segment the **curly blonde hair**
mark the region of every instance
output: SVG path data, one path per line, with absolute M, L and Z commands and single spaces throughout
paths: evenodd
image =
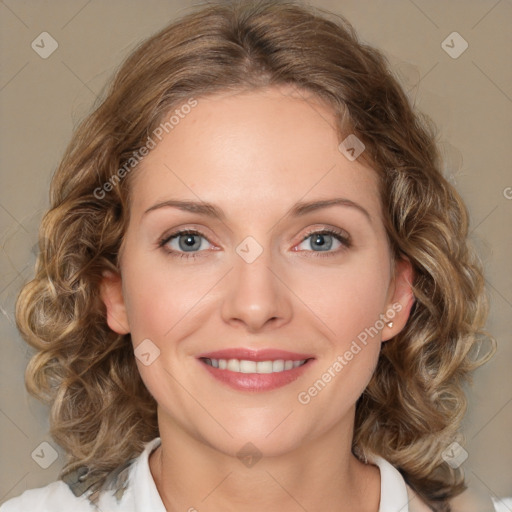
M 436 511 L 449 511 L 448 499 L 464 490 L 464 477 L 445 463 L 440 454 L 457 435 L 467 404 L 462 386 L 470 379 L 471 371 L 491 356 L 475 357 L 475 349 L 486 336 L 483 330 L 487 309 L 482 271 L 467 242 L 468 214 L 459 194 L 442 175 L 435 130 L 429 118 L 413 109 L 382 52 L 359 41 L 351 25 L 341 16 L 295 2 L 263 1 L 257 2 L 221 2 L 199 7 L 142 43 L 121 66 L 99 106 L 78 127 L 50 186 L 51 206 L 41 224 L 36 277 L 23 288 L 17 302 L 17 324 L 25 340 L 37 350 L 26 368 L 26 384 L 29 392 L 51 405 L 51 434 L 70 456 L 60 476 L 84 465 L 97 477 L 96 489 L 106 480 L 108 473 L 141 452 L 145 443 L 158 435 L 156 403 L 139 376 L 129 335 L 118 335 L 109 329 L 99 287 L 104 270 L 118 270 L 118 253 L 128 221 L 131 177 L 137 172 L 128 166 L 171 110 L 194 97 L 230 90 L 237 91 L 286 84 L 316 95 L 332 106 L 340 139 L 352 132 L 367 146 L 360 159 L 367 161 L 379 176 L 384 219 L 394 258 L 408 257 L 414 268 L 413 290 L 416 300 L 405 329 L 383 346 L 374 376 L 356 406 L 354 453 L 377 453 L 396 466 L 410 486 Z

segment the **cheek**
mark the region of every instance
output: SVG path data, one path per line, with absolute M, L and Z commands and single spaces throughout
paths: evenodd
M 331 340 L 340 349 L 347 345 L 362 332 L 376 323 L 380 314 L 384 313 L 389 281 L 389 272 L 384 265 L 377 261 L 361 258 L 360 263 L 341 266 L 337 269 L 330 269 L 321 273 L 312 273 L 306 277 L 297 277 L 297 284 L 301 283 L 300 287 L 296 287 L 297 294 L 325 326 L 326 337 Z
M 164 257 L 159 257 L 157 262 L 144 254 L 139 255 L 133 253 L 124 261 L 123 270 L 123 289 L 132 338 L 135 344 L 142 339 L 147 338 L 165 341 L 166 337 L 176 335 L 175 325 L 178 331 L 183 328 L 189 315 L 196 309 L 201 309 L 200 302 L 215 283 L 216 277 L 207 272 L 201 277 L 201 271 L 171 262 L 167 262 Z
M 385 311 L 389 280 L 388 259 L 378 257 L 362 258 L 333 272 L 326 273 L 323 277 L 318 275 L 305 281 L 302 290 L 302 294 L 310 293 L 305 301 L 315 305 L 311 309 L 320 317 L 326 334 L 325 340 L 330 346 L 325 349 L 323 361 L 298 398 L 300 404 L 310 404 L 325 412 L 323 427 L 331 425 L 353 405 L 365 389 L 375 369 L 380 351 L 381 332 L 384 325 L 380 317 Z
M 304 316 L 319 319 L 323 325 L 326 338 L 346 345 L 363 330 L 373 325 L 383 309 L 389 277 L 386 261 L 382 254 L 363 253 L 356 255 L 338 266 L 328 265 L 315 267 L 310 264 L 300 265 L 282 275 L 290 290 L 280 292 L 289 294 L 288 300 L 296 305 L 295 314 L 304 309 Z M 207 304 L 212 305 L 207 296 L 215 287 L 217 294 L 223 285 L 217 281 L 225 274 L 225 269 L 214 268 L 206 264 L 198 265 L 165 260 L 171 256 L 159 256 L 155 262 L 154 255 L 132 252 L 128 254 L 123 266 L 123 288 L 132 337 L 135 345 L 145 338 L 164 340 L 167 335 L 176 337 L 183 329 L 187 330 L 188 320 L 200 312 Z

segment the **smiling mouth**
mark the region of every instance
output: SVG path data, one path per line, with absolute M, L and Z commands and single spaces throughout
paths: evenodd
M 226 359 L 204 358 L 199 358 L 207 365 L 222 370 L 227 370 L 238 373 L 251 374 L 264 374 L 281 373 L 303 366 L 310 359 L 296 360 L 286 360 L 282 359 L 274 360 L 256 361 L 241 359 Z

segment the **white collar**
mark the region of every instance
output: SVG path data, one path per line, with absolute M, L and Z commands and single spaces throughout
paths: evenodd
M 368 456 L 368 461 L 377 466 L 380 470 L 381 486 L 379 512 L 409 512 L 409 508 L 408 504 L 410 499 L 407 492 L 407 488 L 404 479 L 397 469 L 382 457 L 376 455 Z
M 161 512 L 167 512 L 158 491 L 149 466 L 149 455 L 162 443 L 159 436 L 146 444 L 136 463 L 133 471 L 130 476 L 131 480 L 131 486 L 134 490 L 133 497 L 135 507 L 134 512 L 144 511 Z

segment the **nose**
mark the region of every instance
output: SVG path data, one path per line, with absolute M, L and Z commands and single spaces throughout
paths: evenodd
M 254 261 L 249 262 L 235 252 L 234 259 L 234 268 L 228 273 L 222 309 L 222 316 L 224 321 L 238 327 L 242 326 L 248 331 L 254 333 L 269 328 L 281 327 L 290 321 L 292 317 L 292 305 L 291 301 L 293 294 L 286 284 L 286 276 L 282 266 L 272 265 L 272 257 L 269 250 L 265 249 Z

